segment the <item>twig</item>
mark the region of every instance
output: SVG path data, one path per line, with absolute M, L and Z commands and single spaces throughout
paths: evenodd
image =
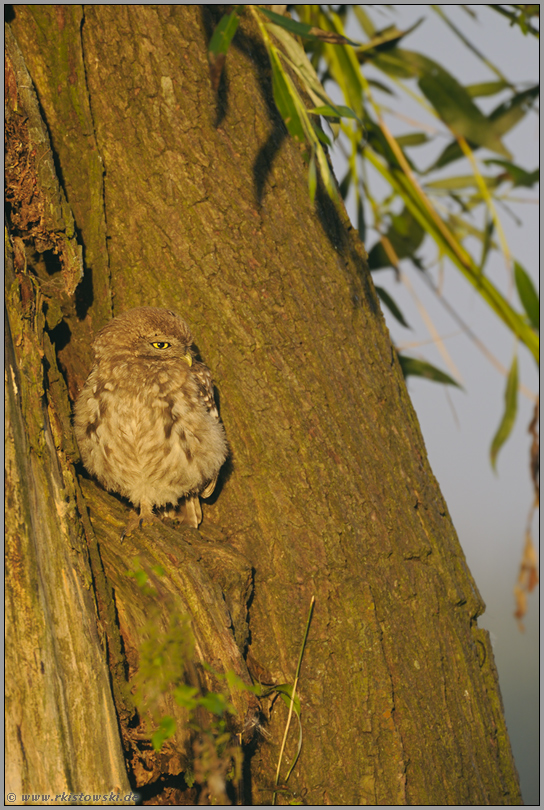
M 281 764 L 293 711 L 297 685 L 299 678 L 303 656 L 307 640 L 316 597 L 312 596 L 305 632 L 296 671 L 290 702 L 288 717 L 278 760 L 275 782 L 276 788 L 279 783 Z M 276 790 L 273 794 L 272 806 L 275 806 L 276 796 Z M 296 761 L 296 759 L 291 768 L 285 781 L 287 781 Z

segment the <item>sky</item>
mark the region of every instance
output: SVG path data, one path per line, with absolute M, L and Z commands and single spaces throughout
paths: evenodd
M 464 391 L 411 377 L 407 385 L 420 422 L 430 462 L 448 506 L 470 568 L 488 609 L 477 623 L 490 631 L 508 727 L 526 806 L 539 803 L 539 761 L 538 588 L 530 597 L 522 634 L 514 617 L 514 589 L 523 550 L 525 528 L 532 500 L 532 487 L 529 474 L 529 437 L 527 433 L 533 406 L 529 399 L 519 395 L 516 427 L 499 455 L 496 475 L 490 467 L 489 448 L 503 412 L 505 380 L 450 318 L 411 268 L 403 265 L 417 295 L 428 312 L 462 376 Z M 495 80 L 496 76 L 459 41 L 428 5 L 394 5 L 395 11 L 386 15 L 377 11 L 384 6 L 366 7 L 378 29 L 394 22 L 404 30 L 421 17 L 425 18 L 421 26 L 402 41 L 401 47 L 423 53 L 443 65 L 463 84 Z M 483 5 L 468 6 L 477 14 L 477 22 L 455 4 L 441 7 L 463 32 L 512 81 L 526 86 L 537 83 L 539 72 L 538 40 L 509 27 L 509 22 Z M 445 264 L 444 293 L 473 330 L 506 368 L 510 366 L 516 346 L 510 333 L 452 265 Z M 409 332 L 384 311 L 394 344 L 448 372 L 408 290 L 396 281 L 392 270 L 381 270 L 373 276 L 376 283 L 388 290 L 413 328 Z M 528 201 L 510 206 L 522 224 L 518 224 L 505 211 L 500 214 L 512 255 L 523 265 L 538 287 L 539 215 L 536 190 L 516 189 L 516 197 Z M 502 139 L 513 155 L 513 162 L 530 171 L 537 167 L 539 154 L 538 116 L 531 114 Z M 502 256 L 495 254 L 487 272 L 517 309 L 521 309 Z M 535 362 L 524 347 L 519 347 L 520 379 L 535 394 L 539 388 Z M 388 100 L 389 107 L 426 123 L 437 123 L 422 113 L 420 107 L 398 96 Z M 429 166 L 435 153 L 425 153 L 426 146 L 408 152 L 420 166 Z M 395 135 L 411 130 L 392 113 L 385 118 Z M 476 99 L 484 112 L 490 111 L 502 98 Z M 337 177 L 343 178 L 346 165 L 332 155 Z M 366 38 L 358 28 L 348 29 L 348 35 L 362 42 Z M 460 173 L 460 163 L 452 164 L 451 173 Z M 369 233 L 367 249 L 377 238 Z M 492 157 L 481 149 L 477 157 Z M 353 220 L 354 210 L 348 200 L 348 210 Z M 538 537 L 535 517 L 533 537 Z

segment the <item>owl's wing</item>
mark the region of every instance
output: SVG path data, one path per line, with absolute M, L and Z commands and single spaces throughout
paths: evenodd
M 199 362 L 195 362 L 191 369 L 197 381 L 199 395 L 208 411 L 215 419 L 219 419 L 219 416 L 215 400 L 212 378 L 211 374 L 207 366 Z M 209 497 L 214 491 L 218 476 L 216 475 L 206 486 L 200 493 L 200 497 Z
M 192 366 L 191 370 L 197 382 L 199 395 L 209 413 L 217 419 L 219 418 L 217 407 L 215 401 L 211 372 L 204 363 L 194 362 Z

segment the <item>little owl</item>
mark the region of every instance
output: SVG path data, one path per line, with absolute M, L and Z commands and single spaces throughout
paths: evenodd
M 94 342 L 95 364 L 76 402 L 74 423 L 76 436 L 84 465 L 108 490 L 118 492 L 139 508 L 139 517 L 134 513 L 130 518 L 125 534 L 144 521 L 153 519 L 153 508 L 176 504 L 185 498 L 185 521 L 196 528 L 203 517 L 199 497 L 208 497 L 213 492 L 219 471 L 227 456 L 227 442 L 215 403 L 210 371 L 204 364 L 195 361 L 191 347 L 193 340 L 188 327 L 175 313 L 163 309 L 144 307 L 130 310 L 112 320 L 97 334 Z

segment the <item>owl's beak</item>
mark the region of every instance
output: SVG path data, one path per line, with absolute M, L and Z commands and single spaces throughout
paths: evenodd
M 190 353 L 186 353 L 183 357 L 183 358 L 187 363 L 189 367 L 191 367 L 193 362 L 192 357 Z

